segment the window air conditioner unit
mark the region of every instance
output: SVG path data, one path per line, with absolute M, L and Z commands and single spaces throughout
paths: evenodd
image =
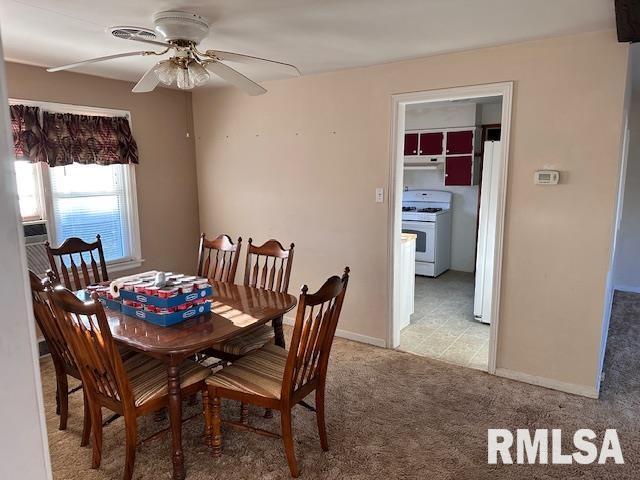
M 33 222 L 23 223 L 23 227 L 28 268 L 41 277 L 45 275 L 50 266 L 46 250 L 45 244 L 48 240 L 47 225 L 47 221 L 37 221 Z

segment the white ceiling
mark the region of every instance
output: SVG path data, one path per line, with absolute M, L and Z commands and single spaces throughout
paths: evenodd
M 216 0 L 111 0 L 107 1 L 69 0 L 0 0 L 0 22 L 6 59 L 23 63 L 51 66 L 110 54 L 147 49 L 144 44 L 112 38 L 104 29 L 114 25 L 152 26 L 151 16 L 155 12 L 170 9 L 178 9 L 197 13 L 211 20 L 211 34 L 200 46 L 270 58 L 296 64 L 304 74 L 389 62 L 397 60 L 560 35 L 614 28 L 613 0 Z M 79 68 L 78 72 L 125 80 L 135 81 L 157 60 L 151 57 L 134 57 L 114 60 Z M 278 77 L 273 71 L 232 65 L 258 81 Z

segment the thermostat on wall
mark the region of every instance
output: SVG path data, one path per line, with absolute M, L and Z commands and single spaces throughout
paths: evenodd
M 557 185 L 559 181 L 559 172 L 554 170 L 540 170 L 535 172 L 534 177 L 534 183 L 541 185 Z

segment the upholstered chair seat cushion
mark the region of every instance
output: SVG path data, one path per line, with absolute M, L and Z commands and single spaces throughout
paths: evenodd
M 137 353 L 123 360 L 126 373 L 129 379 L 134 396 L 136 406 L 140 406 L 146 402 L 155 398 L 167 395 L 168 391 L 167 378 L 167 369 L 166 364 L 159 360 L 155 359 L 143 354 Z M 181 388 L 187 387 L 203 380 L 211 373 L 210 369 L 203 367 L 195 362 L 186 360 L 180 368 L 180 380 Z
M 275 336 L 273 328 L 269 325 L 264 325 L 251 332 L 234 338 L 227 341 L 213 346 L 214 349 L 231 355 L 242 356 L 250 352 L 258 349 L 270 343 L 274 342 Z
M 275 399 L 280 399 L 284 372 L 288 354 L 287 350 L 272 344 L 268 344 L 253 351 L 234 362 L 231 366 L 226 367 L 210 376 L 206 380 L 207 385 Z

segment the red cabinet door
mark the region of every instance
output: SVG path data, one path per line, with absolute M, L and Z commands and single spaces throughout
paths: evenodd
M 473 154 L 473 131 L 455 131 L 453 132 L 447 132 L 446 151 L 446 155 Z
M 404 150 L 404 155 L 418 155 L 418 141 L 419 133 L 405 133 Z
M 430 132 L 428 133 L 421 133 L 419 143 L 419 155 L 443 155 L 443 139 L 444 135 L 443 132 Z
M 472 184 L 472 163 L 473 157 L 469 155 L 467 156 L 460 156 L 446 157 L 445 168 L 445 186 L 467 186 Z

